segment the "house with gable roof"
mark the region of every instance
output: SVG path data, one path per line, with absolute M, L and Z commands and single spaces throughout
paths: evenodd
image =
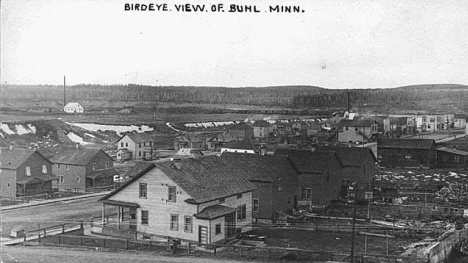
M 226 168 L 226 162 L 218 156 L 209 156 L 201 159 L 186 159 L 179 162 L 151 163 L 146 165 L 127 182 L 121 187 L 100 199 L 103 206 L 103 220 L 105 216 L 106 206 L 117 206 L 119 212 L 117 228 L 103 222 L 102 233 L 114 235 L 135 231 L 151 238 L 170 238 L 207 244 L 214 243 L 251 229 L 252 217 L 252 192 L 255 188 L 247 179 Z M 122 216 L 128 212 L 129 218 Z
M 248 179 L 256 188 L 253 192 L 253 200 L 252 215 L 255 222 L 274 222 L 278 213 L 289 213 L 296 207 L 299 193 L 298 173 L 287 156 L 281 155 L 271 155 L 249 154 L 225 152 L 220 156 L 227 161 L 227 167 L 235 173 Z
M 58 179 L 52 171 L 52 164 L 49 160 L 36 150 L 11 148 L 0 148 L 0 167 L 1 171 L 0 176 L 0 197 L 6 197 L 11 198 L 39 194 L 49 193 L 57 191 L 57 183 Z
M 64 106 L 64 111 L 67 113 L 82 113 L 84 112 L 84 108 L 83 107 L 80 103 L 76 102 L 70 102 Z
M 117 156 L 117 160 L 123 161 L 128 159 L 141 160 L 151 160 L 155 152 L 154 149 L 154 144 L 155 140 L 147 133 L 128 133 L 121 137 L 117 142 L 117 149 L 118 147 Z
M 59 178 L 58 186 L 59 190 L 66 191 L 83 191 L 88 188 L 98 187 L 113 186 L 114 176 L 118 174 L 113 167 L 113 159 L 100 148 L 78 147 L 72 147 L 64 148 L 57 152 L 55 154 L 50 160 L 53 164 L 52 170 Z
M 436 163 L 436 142 L 432 139 L 382 139 L 377 142 L 377 150 L 380 166 L 385 167 L 417 168 L 432 168 Z

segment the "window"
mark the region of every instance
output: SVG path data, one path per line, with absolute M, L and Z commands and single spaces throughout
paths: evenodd
M 69 170 L 69 165 L 66 165 L 65 169 L 66 167 L 66 170 Z
M 141 151 L 139 151 L 139 157 L 141 157 Z
M 128 143 L 125 143 L 125 146 L 128 147 Z
M 110 168 L 109 167 L 109 162 L 107 161 L 106 160 L 105 165 L 106 169 Z
M 312 191 L 312 189 L 310 188 L 302 188 L 301 191 L 301 198 L 304 199 L 311 199 Z
M 146 199 L 147 197 L 147 184 L 145 183 L 140 183 L 139 186 L 139 198 L 141 198 Z
M 253 199 L 253 212 L 259 212 L 259 199 Z
M 192 233 L 193 229 L 193 218 L 189 216 L 185 216 L 184 221 L 185 221 L 184 226 L 184 231 L 187 232 Z
M 144 225 L 148 225 L 149 219 L 149 211 L 147 210 L 142 210 L 141 213 L 141 224 Z
M 179 231 L 178 230 L 178 215 L 176 214 L 171 214 L 170 229 L 171 230 Z
M 7 182 L 7 188 L 11 188 L 11 183 L 9 182 Z
M 278 178 L 278 191 L 281 191 L 283 187 L 282 186 L 282 178 Z
M 139 143 L 139 147 L 141 148 L 141 143 Z
M 57 169 L 60 170 L 60 164 L 57 164 Z
M 455 163 L 459 163 L 460 159 L 460 157 L 456 155 L 455 157 L 454 155 L 454 161 Z
M 245 205 L 241 205 L 237 207 L 237 217 L 238 221 L 241 221 L 246 219 L 246 205 L 244 204 Z
M 42 166 L 42 172 L 43 174 L 47 174 L 47 167 L 44 163 Z
M 124 143 L 122 141 L 121 143 L 121 147 L 124 147 Z
M 64 176 L 63 175 L 59 175 L 59 181 L 60 183 L 64 183 Z
M 93 171 L 96 170 L 96 163 L 93 163 L 92 165 L 92 169 Z
M 237 194 L 237 199 L 241 199 L 242 198 L 242 194 Z
M 288 204 L 291 204 L 291 196 L 288 196 Z
M 176 202 L 176 187 L 174 186 L 170 186 L 168 189 L 168 201 L 171 202 Z
M 346 131 L 350 130 L 349 129 L 348 126 L 345 127 Z
M 81 177 L 77 176 L 79 177 L 76 177 L 76 181 L 79 182 L 81 181 Z
M 29 166 L 28 165 L 25 169 L 25 175 L 27 176 L 31 176 L 31 171 Z
M 224 198 L 220 198 L 219 203 L 220 204 L 226 203 L 225 202 L 225 198 L 223 197 Z
M 215 235 L 221 234 L 221 224 L 216 224 L 215 227 Z

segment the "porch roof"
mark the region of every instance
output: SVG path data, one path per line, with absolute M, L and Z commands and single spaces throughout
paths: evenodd
M 102 202 L 105 204 L 116 206 L 131 207 L 137 208 L 141 206 L 140 205 L 136 203 L 128 202 L 113 200 L 103 200 Z
M 43 176 L 39 177 L 35 176 L 30 177 L 26 177 L 22 179 L 17 181 L 17 184 L 24 184 L 22 185 L 29 184 L 43 182 L 57 180 L 59 180 L 59 178 L 55 176 L 53 176 L 49 175 L 51 176 Z
M 87 175 L 86 178 L 90 178 L 94 179 L 98 177 L 107 177 L 117 175 L 118 173 L 115 169 L 111 168 L 112 169 L 109 169 L 101 171 L 96 171 L 92 174 L 91 175 Z
M 209 220 L 217 218 L 236 211 L 236 208 L 224 206 L 222 205 L 215 205 L 204 208 L 203 210 L 196 214 L 194 216 L 199 219 L 205 219 Z

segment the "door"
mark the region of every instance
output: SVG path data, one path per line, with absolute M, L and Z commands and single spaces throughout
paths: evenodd
M 225 225 L 226 229 L 225 234 L 226 232 L 226 237 L 228 237 L 232 236 L 236 234 L 235 231 L 235 226 L 236 228 L 235 221 L 235 212 L 231 213 L 230 213 L 225 216 Z
M 199 226 L 199 243 L 204 244 L 208 244 L 208 231 L 206 226 Z

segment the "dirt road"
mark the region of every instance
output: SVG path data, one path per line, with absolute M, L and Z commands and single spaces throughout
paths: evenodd
M 210 259 L 208 258 L 184 257 L 169 257 L 152 254 L 126 251 L 124 252 L 114 252 L 87 250 L 64 248 L 27 247 L 0 247 L 0 258 L 3 263 L 34 263 L 38 262 L 57 263 L 61 263 L 65 262 L 70 263 L 89 263 L 93 262 L 108 263 L 125 263 L 129 262 L 138 263 L 152 262 L 169 263 L 181 263 L 185 262 L 202 263 L 214 263 L 218 262 L 231 263 L 246 262 L 244 261 L 227 260 L 219 258 Z

